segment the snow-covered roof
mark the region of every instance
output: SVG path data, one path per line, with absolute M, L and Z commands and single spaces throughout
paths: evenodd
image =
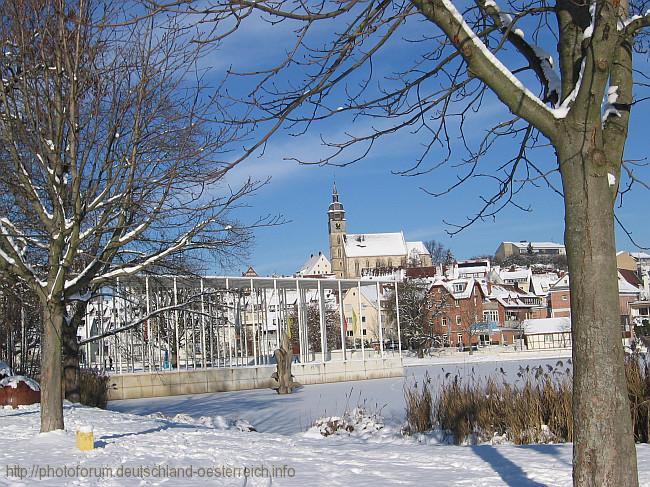
M 420 255 L 429 255 L 429 252 L 422 241 L 414 241 L 412 242 L 406 242 L 407 250 L 410 255 L 412 253 L 410 252 L 415 252 Z
M 558 317 L 554 318 L 530 319 L 524 320 L 523 325 L 524 334 L 529 335 L 567 332 L 571 332 L 571 320 L 567 317 Z
M 324 267 L 330 267 L 330 262 L 321 251 L 319 253 L 310 257 L 301 267 L 298 272 L 300 274 L 307 274 L 311 273 L 321 260 Z M 324 268 L 323 271 L 328 270 Z
M 650 254 L 648 254 L 644 252 L 630 252 L 630 254 L 633 258 L 637 260 L 644 259 L 650 259 Z
M 473 278 L 461 278 L 450 280 L 440 277 L 435 277 L 433 280 L 432 286 L 441 286 L 445 288 L 448 293 L 452 295 L 456 299 L 466 299 L 471 297 L 476 284 L 481 284 L 480 281 Z M 462 290 L 458 291 L 456 289 L 462 287 Z M 483 292 L 486 291 L 482 288 Z
M 390 256 L 403 256 L 407 255 L 408 251 L 407 245 L 402 232 L 396 233 L 351 234 L 345 235 L 345 253 L 347 257 L 367 257 Z
M 505 281 L 506 280 L 517 280 L 528 279 L 532 274 L 531 269 L 518 269 L 513 271 L 503 271 L 503 270 L 499 273 L 501 278 Z
M 20 381 L 24 382 L 28 387 L 34 391 L 40 391 L 40 387 L 38 383 L 32 379 L 25 376 L 16 375 L 4 378 L 5 379 L 0 380 L 0 387 L 8 387 L 17 388 Z
M 569 274 L 567 274 L 562 277 L 552 284 L 550 290 L 564 289 L 568 289 L 569 287 Z
M 639 294 L 641 290 L 632 285 L 618 272 L 618 286 L 619 294 Z M 569 274 L 568 273 L 552 285 L 552 289 L 569 289 L 570 279 Z
M 549 274 L 533 274 L 531 277 L 532 292 L 538 296 L 546 296 L 548 293 L 552 285 L 558 281 L 558 277 L 557 274 L 551 273 Z
M 0 375 L 9 376 L 13 375 L 12 374 L 11 368 L 5 363 L 1 361 L 0 362 Z
M 619 270 L 618 275 L 618 284 L 619 294 L 640 294 L 640 288 L 636 287 L 626 280 Z

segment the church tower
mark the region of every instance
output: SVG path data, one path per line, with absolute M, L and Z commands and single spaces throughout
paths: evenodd
M 346 273 L 344 264 L 345 260 L 344 247 L 344 239 L 346 232 L 346 228 L 345 211 L 342 204 L 339 201 L 339 196 L 334 182 L 332 196 L 332 201 L 329 206 L 328 213 L 328 227 L 330 250 L 330 259 L 333 272 L 337 278 L 344 278 Z

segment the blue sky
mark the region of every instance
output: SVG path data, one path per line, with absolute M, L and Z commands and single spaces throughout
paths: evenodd
M 447 166 L 423 176 L 413 177 L 396 176 L 390 172 L 408 167 L 417 157 L 419 147 L 427 138 L 404 131 L 382 140 L 364 160 L 343 168 L 300 164 L 284 159 L 292 157 L 314 160 L 327 152 L 320 139 L 337 140 L 347 131 L 361 130 L 365 121 L 352 122 L 349 117 L 343 116 L 313 126 L 303 136 L 291 137 L 286 130 L 275 135 L 261 155 L 248 159 L 235 169 L 228 179 L 233 185 L 250 175 L 259 179 L 271 176 L 271 182 L 248 199 L 248 207 L 238 211 L 237 216 L 244 221 L 266 214 L 281 214 L 289 221 L 281 226 L 259 229 L 249 258 L 230 269 L 212 268 L 211 272 L 241 272 L 250 264 L 261 274 L 292 274 L 312 254 L 322 250 L 329 257 L 326 213 L 331 197 L 332 184 L 335 179 L 346 212 L 348 233 L 403 231 L 408 240 L 438 240 L 451 249 L 457 258 L 467 258 L 480 254 L 492 254 L 502 240 L 563 241 L 564 224 L 562 198 L 546 188 L 529 187 L 517 201 L 532 209 L 528 213 L 512 207 L 506 208 L 493 220 L 477 223 L 451 238 L 446 231 L 453 229 L 442 221 L 461 224 L 481 206 L 480 195 L 486 196 L 493 183 L 486 179 L 471 181 L 450 194 L 435 198 L 420 189 L 440 190 L 454 181 L 460 169 Z M 228 66 L 243 69 L 278 60 L 291 39 L 289 27 L 273 28 L 255 19 L 244 30 L 228 40 L 207 63 L 216 71 Z M 641 245 L 650 246 L 650 230 L 647 224 L 648 190 L 638 187 L 631 195 L 626 195 L 625 206 L 616 212 Z M 645 157 L 645 133 L 649 117 L 646 105 L 635 105 L 625 157 L 637 159 Z M 468 126 L 470 142 L 477 142 L 491 122 L 502 119 L 507 113 L 494 98 L 487 98 L 478 114 L 474 114 Z M 396 69 L 404 57 L 404 45 L 397 41 L 375 60 L 376 71 Z M 511 154 L 516 146 L 505 140 L 483 161 L 485 172 L 498 165 L 503 154 Z M 548 169 L 554 166 L 555 158 L 552 150 L 540 150 L 534 162 Z M 463 156 L 461 141 L 452 133 L 453 162 L 458 162 Z M 635 249 L 619 228 L 616 238 L 620 249 Z M 641 175 L 650 180 L 648 168 L 641 168 Z M 355 156 L 353 151 L 344 155 L 343 162 Z M 642 69 L 647 69 L 647 60 L 643 59 Z

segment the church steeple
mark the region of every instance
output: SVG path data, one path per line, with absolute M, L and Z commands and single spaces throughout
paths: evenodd
M 328 213 L 328 228 L 330 248 L 330 259 L 332 266 L 332 272 L 339 278 L 343 278 L 345 273 L 344 264 L 345 258 L 344 251 L 344 247 L 346 228 L 345 211 L 343 206 L 339 201 L 339 195 L 334 181 L 332 192 L 332 201 L 329 206 Z

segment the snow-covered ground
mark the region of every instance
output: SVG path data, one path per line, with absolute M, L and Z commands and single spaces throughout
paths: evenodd
M 348 434 L 323 437 L 313 430 L 288 436 L 267 433 L 240 431 L 233 423 L 217 417 L 194 420 L 186 416 L 174 420 L 65 405 L 66 431 L 38 434 L 39 411 L 37 406 L 0 410 L 2 433 L 0 440 L 1 473 L 0 485 L 90 486 L 161 485 L 177 486 L 194 485 L 257 486 L 387 486 L 391 485 L 464 486 L 569 486 L 571 482 L 571 445 L 542 445 L 526 446 L 500 445 L 452 446 L 440 444 L 432 437 L 422 439 L 404 438 L 388 427 L 373 434 Z M 74 431 L 85 425 L 93 425 L 97 448 L 89 453 L 76 450 Z M 637 445 L 641 485 L 650 486 L 650 445 Z
M 403 378 L 374 380 L 306 386 L 293 395 L 279 396 L 274 391 L 260 390 L 111 402 L 109 411 L 69 405 L 65 405 L 66 431 L 39 434 L 39 406 L 28 406 L 17 410 L 0 409 L 1 436 L 0 441 L 0 485 L 90 485 L 113 486 L 131 485 L 324 486 L 371 486 L 404 485 L 449 486 L 571 486 L 571 444 L 518 446 L 501 444 L 450 446 L 439 433 L 416 437 L 404 437 L 399 430 L 404 421 Z M 450 375 L 459 374 L 466 380 L 478 380 L 487 375 L 499 375 L 515 384 L 525 370 L 540 365 L 566 371 L 572 366 L 566 356 L 554 357 L 536 355 L 526 360 L 508 360 L 501 356 L 487 361 L 477 355 L 457 354 L 455 362 L 432 364 L 430 358 L 416 363 L 424 365 L 407 367 L 407 380 L 420 380 L 427 374 L 435 385 Z M 97 449 L 82 453 L 75 446 L 75 430 L 89 425 L 94 428 Z M 640 484 L 650 487 L 650 445 L 637 445 Z M 340 416 L 355 430 L 324 437 L 320 432 L 331 428 L 337 418 L 310 428 L 316 418 Z M 359 406 L 365 407 L 365 413 L 343 415 Z

